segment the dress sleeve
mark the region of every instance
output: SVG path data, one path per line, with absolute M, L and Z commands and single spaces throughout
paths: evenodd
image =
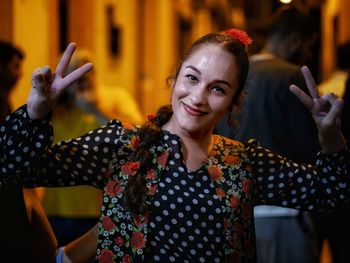
M 84 185 L 91 185 L 101 189 L 103 188 L 104 174 L 108 171 L 109 163 L 113 151 L 117 151 L 118 145 L 122 144 L 121 140 L 124 129 L 119 121 L 113 120 L 107 124 L 80 137 L 66 141 L 60 142 L 53 146 L 50 145 L 53 139 L 52 132 L 52 128 L 47 120 L 42 127 L 37 128 L 31 121 L 26 125 L 27 129 L 23 127 L 18 127 L 18 133 L 21 134 L 25 130 L 40 130 L 39 134 L 28 133 L 28 136 L 18 136 L 17 143 L 21 144 L 25 147 L 25 151 L 30 152 L 29 156 L 34 155 L 31 159 L 27 155 L 21 156 L 23 149 L 18 151 L 18 155 L 13 157 L 15 159 L 20 156 L 22 160 L 26 162 L 26 169 L 24 170 L 15 168 L 15 174 L 10 174 L 13 176 L 2 176 L 0 180 L 4 184 L 10 184 L 21 185 L 29 188 L 38 186 L 53 187 Z M 26 114 L 23 108 L 22 115 Z M 12 123 L 16 125 L 18 121 Z
M 25 104 L 24 105 L 6 117 L 0 128 L 0 155 L 1 177 L 1 183 L 6 182 L 6 177 L 22 172 L 28 168 L 30 163 L 47 150 L 52 141 L 52 126 L 49 118 L 42 120 L 31 120 L 28 115 Z
M 350 187 L 349 160 L 350 154 L 348 145 L 342 152 L 330 154 L 318 153 L 317 160 L 315 165 L 305 164 L 299 164 L 259 146 L 256 141 L 251 140 L 246 145 L 246 149 L 249 153 L 253 172 L 255 189 L 255 199 L 256 205 L 275 205 L 311 211 L 330 211 L 340 204 L 350 201 Z

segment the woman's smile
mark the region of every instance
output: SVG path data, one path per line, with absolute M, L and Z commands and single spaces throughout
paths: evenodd
M 184 108 L 187 113 L 193 116 L 200 116 L 207 115 L 208 113 L 208 112 L 200 110 L 196 108 L 190 106 L 183 102 L 182 103 Z

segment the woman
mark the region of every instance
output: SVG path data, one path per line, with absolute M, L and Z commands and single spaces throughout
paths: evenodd
M 208 34 L 195 42 L 173 77 L 171 107 L 164 107 L 141 128 L 125 127 L 115 120 L 104 126 L 81 137 L 54 145 L 30 165 L 27 178 L 2 178 L 3 183 L 9 181 L 29 187 L 43 186 L 69 186 L 88 184 L 104 190 L 97 254 L 97 260 L 101 262 L 148 262 L 255 262 L 255 255 L 252 213 L 253 206 L 259 204 L 281 205 L 306 210 L 320 210 L 330 208 L 349 196 L 347 188 L 348 170 L 346 143 L 340 130 L 338 121 L 343 102 L 330 93 L 320 98 L 308 68 L 302 69 L 311 94 L 311 98 L 295 86 L 290 88 L 311 112 L 316 122 L 323 151 L 316 166 L 297 164 L 260 147 L 253 140 L 244 144 L 211 134 L 215 124 L 226 112 L 234 109 L 238 102 L 245 83 L 248 70 L 246 47 L 250 39 L 242 31 L 230 30 L 222 33 Z M 67 85 L 78 78 L 92 67 L 89 63 L 64 78 L 63 73 L 75 48 L 75 44 L 70 44 L 53 75 L 47 66 L 34 72 L 31 91 L 27 105 L 19 110 L 27 116 L 17 114 L 17 123 L 25 123 L 19 130 L 31 129 L 40 124 L 40 133 L 33 150 L 42 149 L 50 145 L 50 127 L 39 121 L 47 117 L 54 102 Z

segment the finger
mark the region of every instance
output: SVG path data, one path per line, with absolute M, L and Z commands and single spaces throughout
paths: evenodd
M 298 87 L 295 85 L 290 85 L 290 90 L 294 95 L 298 97 L 298 98 L 306 107 L 310 112 L 312 110 L 314 106 L 314 102 L 313 101 L 308 94 L 307 94 Z
M 339 119 L 342 112 L 342 111 L 344 104 L 343 100 L 338 98 L 333 103 L 328 114 L 326 115 L 324 120 L 325 122 L 330 124 L 337 123 L 337 119 Z
M 336 95 L 332 93 L 328 93 L 317 99 L 317 105 L 316 103 L 318 114 L 324 117 L 329 113 L 333 103 L 337 100 L 337 96 Z
M 319 93 L 317 87 L 317 86 L 311 73 L 308 67 L 307 66 L 303 66 L 301 69 L 303 75 L 308 89 L 312 98 L 319 98 Z
M 46 82 L 44 76 L 42 72 L 42 68 L 38 68 L 33 72 L 32 79 L 32 87 L 40 91 L 44 91 L 46 87 Z
M 56 68 L 56 71 L 55 71 L 58 76 L 63 77 L 64 72 L 69 64 L 69 62 L 75 49 L 76 49 L 76 44 L 74 43 L 70 43 L 67 47 L 60 60 L 59 63 Z
M 86 73 L 91 70 L 93 66 L 92 63 L 87 63 L 72 72 L 65 77 L 64 76 L 63 82 L 64 82 L 63 86 L 67 86 L 81 77 Z
M 321 97 L 325 100 L 326 100 L 331 104 L 332 104 L 339 98 L 333 93 L 327 93 Z
M 52 71 L 50 67 L 46 65 L 47 66 L 45 66 L 41 69 L 41 73 L 42 73 L 44 78 L 47 83 L 51 83 L 52 81 Z

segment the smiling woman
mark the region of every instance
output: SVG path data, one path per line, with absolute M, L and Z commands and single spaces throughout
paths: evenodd
M 238 69 L 234 55 L 223 49 L 215 45 L 205 45 L 200 48 L 191 54 L 182 65 L 173 87 L 172 100 L 172 104 L 173 114 L 169 121 L 162 128 L 180 136 L 183 141 L 196 136 L 196 140 L 203 142 L 203 145 L 191 145 L 191 147 L 186 147 L 184 154 L 185 162 L 189 170 L 196 170 L 207 157 L 207 151 L 213 128 L 217 123 L 230 108 L 234 96 L 238 91 L 237 80 Z
M 36 141 L 31 147 L 37 158 L 29 163 L 31 168 L 10 166 L 9 176 L 0 178 L 2 184 L 13 183 L 27 187 L 91 185 L 104 191 L 98 235 L 97 262 L 256 262 L 252 213 L 254 205 L 263 204 L 281 205 L 306 210 L 321 210 L 330 209 L 345 200 L 349 200 L 349 152 L 337 123 L 341 112 L 342 101 L 330 96 L 310 98 L 294 85 L 291 89 L 305 104 L 312 114 L 318 127 L 320 141 L 324 152 L 318 155 L 319 160 L 315 166 L 296 163 L 259 146 L 255 140 L 242 143 L 212 134 L 213 126 L 227 111 L 231 111 L 238 102 L 245 83 L 248 71 L 248 59 L 246 48 L 249 39 L 243 31 L 232 30 L 224 32 L 208 34 L 196 41 L 180 65 L 173 79 L 172 105 L 163 107 L 141 127 L 125 125 L 116 120 L 83 136 L 51 146 L 52 135 L 48 120 L 50 110 L 60 93 L 71 83 L 92 67 L 88 64 L 62 78 L 63 74 L 76 45 L 69 45 L 54 74 L 46 66 L 33 73 L 33 85 L 27 104 L 8 118 L 0 136 L 27 145 Z M 303 72 L 311 94 L 318 95 L 310 72 L 304 67 Z M 332 105 L 325 115 L 319 115 L 326 103 Z M 20 178 L 16 175 L 20 167 L 25 176 Z M 28 130 L 37 132 L 29 136 L 23 136 Z M 12 149 L 9 145 L 4 149 L 5 153 Z M 331 174 L 334 180 L 328 180 Z

